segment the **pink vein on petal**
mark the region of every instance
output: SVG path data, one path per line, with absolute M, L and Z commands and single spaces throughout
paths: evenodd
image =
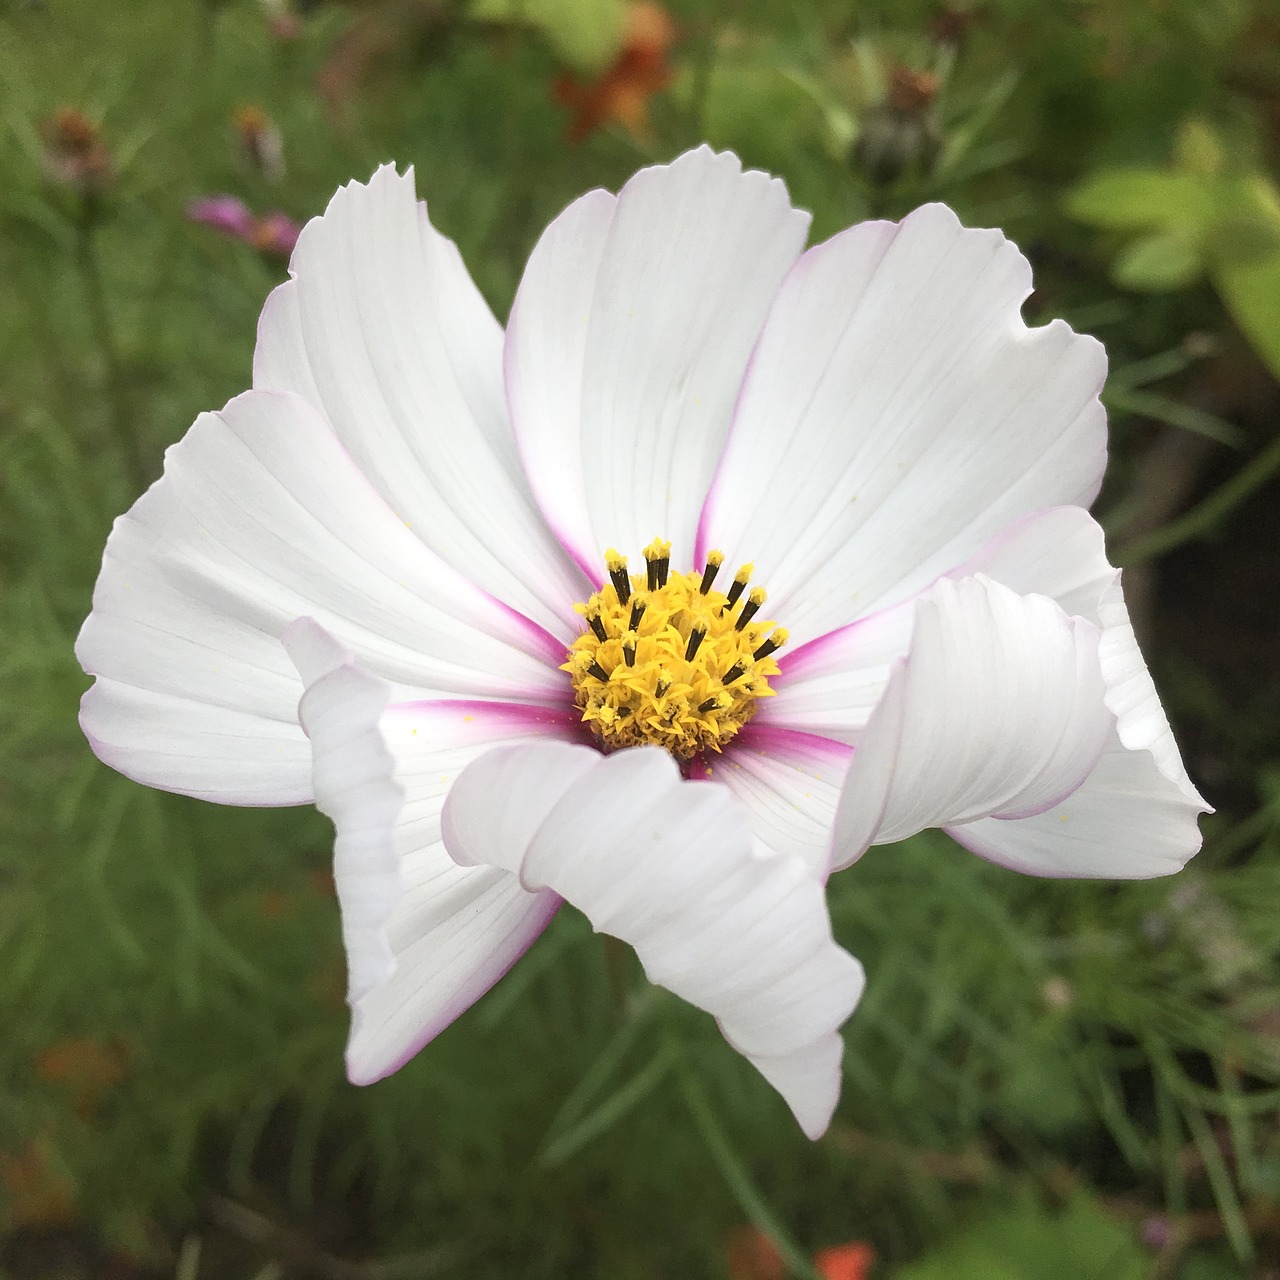
M 767 723 L 751 722 L 744 726 L 737 736 L 736 743 L 767 753 L 771 750 L 783 750 L 792 754 L 820 755 L 829 761 L 846 765 L 852 757 L 854 747 L 823 735 Z M 730 745 L 728 754 L 735 748 Z

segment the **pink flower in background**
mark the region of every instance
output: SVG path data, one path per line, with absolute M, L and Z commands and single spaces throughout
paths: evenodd
M 255 216 L 244 202 L 230 195 L 219 195 L 192 202 L 187 209 L 188 220 L 211 227 L 271 255 L 285 257 L 291 254 L 297 242 L 301 229 L 297 223 L 282 212 L 276 211 L 261 217 Z
M 870 847 L 939 826 L 980 855 L 1037 875 L 1143 877 L 1175 872 L 1196 850 L 1202 801 L 1188 780 L 1132 633 L 1099 527 L 1087 513 L 1105 467 L 1104 351 L 1060 322 L 1028 330 L 1018 312 L 1031 287 L 1028 264 L 1000 232 L 967 230 L 941 205 L 855 227 L 805 251 L 809 217 L 791 207 L 782 183 L 702 148 L 571 204 L 533 249 L 505 334 L 404 177 L 389 168 L 344 188 L 306 229 L 260 320 L 252 390 L 200 419 L 167 456 L 165 475 L 114 528 L 77 654 L 97 682 L 84 698 L 81 723 L 102 760 L 148 785 L 242 806 L 316 803 L 336 823 L 335 876 L 349 966 L 349 1076 L 361 1084 L 391 1073 L 488 989 L 533 941 L 565 899 L 637 951 L 651 979 L 715 1015 L 726 1037 L 779 1090 L 810 1137 L 824 1132 L 840 1093 L 841 1026 L 862 991 L 861 967 L 832 940 L 822 884 Z
M 187 209 L 188 220 L 212 227 L 236 238 L 247 240 L 251 237 L 256 223 L 255 217 L 244 202 L 230 195 L 219 195 L 191 202 Z

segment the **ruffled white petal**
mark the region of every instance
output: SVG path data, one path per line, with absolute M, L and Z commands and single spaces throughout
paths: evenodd
M 742 729 L 723 754 L 706 759 L 707 776 L 726 785 L 745 806 L 755 840 L 766 849 L 799 857 L 819 879 L 825 880 L 829 868 L 830 833 L 841 788 L 853 750 L 846 744 L 815 734 L 773 727 L 755 720 Z
M 405 799 L 403 789 L 394 779 L 394 761 L 376 726 L 390 696 L 386 683 L 357 669 L 351 656 L 311 619 L 299 619 L 284 630 L 284 646 L 306 686 L 298 710 L 299 722 L 313 745 L 312 765 L 317 805 L 335 825 L 334 879 L 341 910 L 343 939 L 348 963 L 348 999 L 353 1005 L 394 972 L 396 962 L 385 932 L 386 920 L 400 892 L 400 861 L 392 834 Z
M 401 177 L 387 164 L 367 184 L 351 183 L 336 192 L 324 215 L 307 223 L 291 260 L 291 280 L 274 291 L 262 315 L 254 364 L 254 387 L 297 392 L 323 414 L 374 487 L 416 536 L 461 574 L 563 639 L 571 638 L 572 603 L 583 597 L 585 584 L 543 522 L 523 477 L 506 413 L 502 368 L 502 331 L 474 285 L 453 243 L 436 232 L 415 196 L 412 169 Z
M 953 826 L 988 817 L 1017 818 L 1040 813 L 1074 792 L 1097 764 L 1112 726 L 1099 657 L 1100 629 L 1083 619 L 1070 617 L 1045 596 L 1023 596 L 980 576 L 953 581 L 943 579 L 918 603 L 910 653 L 896 667 L 857 747 L 840 800 L 833 833 L 836 866 L 848 865 L 872 844 L 891 843 L 928 827 Z
M 832 941 L 822 888 L 799 857 L 755 850 L 745 812 L 727 790 L 712 783 L 683 781 L 671 757 L 657 748 L 638 748 L 602 757 L 587 747 L 543 744 L 491 751 L 465 770 L 451 792 L 444 814 L 444 838 L 453 855 L 466 865 L 517 866 L 526 889 L 550 889 L 583 910 L 596 928 L 633 945 L 651 980 L 715 1015 L 728 1041 L 758 1066 L 784 1097 L 810 1138 L 825 1131 L 838 1097 L 840 1045 L 837 1029 L 855 1006 L 863 983 L 861 967 Z M 495 805 L 494 795 L 514 796 L 527 803 Z
M 317 616 L 373 673 L 412 689 L 556 702 L 568 696 L 566 678 L 555 669 L 564 652 L 551 637 L 462 578 L 419 543 L 370 486 L 325 422 L 299 396 L 253 391 L 202 417 L 166 456 L 165 475 L 114 525 L 90 613 L 76 646 L 84 670 L 99 678 L 82 703 L 81 722 L 100 758 L 129 776 L 154 786 L 233 804 L 305 803 L 312 796 L 310 752 L 295 713 L 302 686 L 278 640 L 286 624 L 299 615 Z
M 785 652 L 780 659 L 782 675 L 775 682 L 776 696 L 761 704 L 758 722 L 821 733 L 849 743 L 856 742 L 886 684 L 894 662 L 909 652 L 916 600 L 909 599 Z M 1102 528 L 1080 507 L 1059 507 L 1031 514 L 1002 530 L 967 560 L 944 575 L 953 579 L 982 574 L 1021 594 L 1040 594 L 1055 600 L 1067 614 L 1082 617 L 1102 627 L 1101 599 L 1115 581 L 1117 570 L 1107 562 Z
M 1099 659 L 1107 686 L 1106 705 L 1116 720 L 1100 763 L 1075 793 L 1043 814 L 1013 822 L 983 820 L 949 831 L 960 843 L 989 859 L 1032 874 L 1081 877 L 1146 878 L 1177 872 L 1201 847 L 1198 816 L 1211 810 L 1188 778 L 1153 683 L 1141 657 L 1123 601 L 1118 572 L 1113 571 L 1096 609 L 1103 625 Z
M 1064 507 L 1034 513 L 1002 531 L 947 577 L 958 579 L 980 573 L 1021 594 L 1048 595 L 1067 613 L 1102 628 L 1099 655 L 1108 711 L 1121 719 L 1093 773 L 1069 799 L 1044 814 L 1020 819 L 981 819 L 949 830 L 963 845 L 995 861 L 1042 875 L 1136 877 L 1175 871 L 1200 848 L 1197 815 L 1210 810 L 1189 781 L 1124 609 L 1118 571 L 1107 562 L 1101 527 L 1080 507 Z M 907 601 L 840 629 L 783 656 L 775 697 L 764 702 L 752 727 L 800 730 L 858 745 L 864 757 L 877 745 L 860 741 L 871 713 L 883 696 L 895 666 L 910 650 L 916 601 Z
M 500 703 L 442 701 L 388 706 L 389 687 L 356 666 L 350 655 L 311 619 L 298 619 L 284 634 L 288 652 L 307 684 L 299 712 L 313 747 L 316 803 L 335 824 L 335 876 L 348 961 L 352 1026 L 347 1051 L 347 1072 L 354 1083 L 367 1084 L 394 1071 L 489 989 L 539 935 L 560 903 L 555 893 L 526 891 L 515 876 L 496 868 L 463 869 L 446 854 L 440 836 L 440 812 L 451 784 L 465 766 L 495 745 L 575 735 L 571 714 Z
M 1043 813 L 1015 821 L 990 818 L 946 829 L 955 840 L 976 854 L 1023 873 L 1047 877 L 1141 879 L 1176 873 L 1198 851 L 1201 841 L 1196 820 L 1210 808 L 1201 799 L 1188 796 L 1181 786 L 1155 765 L 1151 752 L 1126 748 L 1114 729 L 1098 764 L 1075 793 Z
M 743 172 L 737 158 L 701 147 L 667 165 L 641 170 L 616 197 L 597 190 L 575 202 L 547 229 L 530 258 L 509 320 L 505 373 L 511 416 L 530 481 L 546 518 L 587 573 L 599 579 L 602 553 L 610 545 L 633 557 L 656 535 L 674 540 L 673 563 L 690 562 L 698 513 L 722 448 L 747 360 L 779 283 L 802 249 L 810 218 L 790 206 L 784 184 L 759 172 Z
M 725 452 L 703 514 L 698 548 L 719 547 L 732 562 L 751 561 L 771 594 L 770 609 L 801 643 L 914 595 L 965 559 L 997 532 L 1028 512 L 1060 504 L 1088 505 L 1096 494 L 1105 462 L 1105 417 L 1097 396 L 1105 375 L 1105 353 L 1095 340 L 1075 335 L 1062 321 L 1028 330 L 1018 313 L 1031 288 L 1029 264 L 999 232 L 963 229 L 948 208 L 930 204 L 898 223 L 864 223 L 805 253 L 784 282 L 753 356 Z

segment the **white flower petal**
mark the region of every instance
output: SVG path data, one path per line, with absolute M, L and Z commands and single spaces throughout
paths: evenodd
M 544 233 L 528 263 L 507 328 L 506 375 L 511 415 L 532 487 L 551 526 L 590 577 L 601 578 L 601 553 L 610 545 L 633 557 L 656 535 L 674 540 L 673 563 L 684 564 L 692 555 L 697 515 L 721 451 L 744 370 L 777 286 L 804 246 L 809 217 L 791 208 L 782 182 L 755 171 L 743 173 L 738 158 L 701 147 L 668 165 L 641 170 L 615 197 L 595 191 L 571 205 Z
M 1029 264 L 998 231 L 964 230 L 948 208 L 930 204 L 897 223 L 864 223 L 805 253 L 784 282 L 753 356 L 721 466 L 717 472 L 699 530 L 699 556 L 710 545 L 756 566 L 756 579 L 771 591 L 770 610 L 800 643 L 909 597 L 974 553 L 988 538 L 1026 513 L 1062 503 L 1087 505 L 1096 494 L 1105 462 L 1105 417 L 1097 397 L 1105 375 L 1105 353 L 1095 340 L 1075 335 L 1062 321 L 1028 330 L 1018 312 L 1031 287 Z
M 1121 731 L 1113 732 L 1094 772 L 1068 800 L 1043 814 L 1020 819 L 988 818 L 948 829 L 961 844 L 991 859 L 1039 875 L 1133 877 L 1168 873 L 1184 863 L 1200 846 L 1196 815 L 1209 810 L 1190 782 L 1129 624 L 1115 568 L 1107 562 L 1101 526 L 1081 507 L 1063 507 L 1032 514 L 1005 529 L 947 577 L 958 579 L 980 573 L 1021 594 L 1049 595 L 1067 613 L 1102 627 L 1099 655 L 1109 712 L 1120 718 Z M 751 728 L 796 729 L 858 745 L 864 771 L 871 768 L 867 754 L 877 750 L 892 760 L 889 740 L 860 741 L 870 713 L 883 696 L 895 663 L 909 653 L 916 602 L 909 600 L 826 635 L 783 656 L 775 697 L 764 702 Z
M 1082 506 L 1062 506 L 1033 513 L 1005 527 L 970 558 L 946 575 L 955 578 L 982 574 L 1021 594 L 1042 594 L 1056 601 L 1066 613 L 1106 626 L 1099 608 L 1101 597 L 1112 587 L 1117 571 L 1107 560 L 1104 530 Z
M 842 784 L 853 752 L 849 746 L 829 738 L 763 724 L 757 719 L 740 731 L 724 754 L 707 759 L 707 776 L 726 785 L 745 806 L 756 841 L 767 849 L 801 858 L 815 876 L 824 881 L 829 869 L 831 829 Z
M 303 618 L 284 629 L 283 644 L 306 686 L 298 710 L 299 721 L 313 745 L 312 764 L 317 806 L 335 825 L 334 878 L 342 916 L 343 939 L 348 961 L 348 994 L 352 1005 L 394 972 L 395 959 L 385 933 L 386 918 L 400 891 L 400 860 L 391 835 L 404 802 L 403 790 L 393 778 L 393 758 L 378 731 L 378 721 L 390 698 L 386 683 L 357 669 L 351 656 L 310 618 Z
M 991 816 L 1018 818 L 1042 812 L 1073 792 L 1097 764 L 1112 726 L 1099 657 L 1100 630 L 1084 619 L 1069 617 L 1047 596 L 1022 596 L 981 576 L 954 581 L 942 579 L 917 603 L 910 655 L 898 663 L 857 747 L 839 803 L 833 835 L 836 866 L 848 865 L 872 844 L 894 842 L 927 827 L 952 826 Z
M 595 927 L 633 945 L 651 980 L 715 1015 L 726 1038 L 778 1087 L 810 1138 L 825 1131 L 839 1092 L 838 1028 L 855 1006 L 863 983 L 861 967 L 833 942 L 821 886 L 800 858 L 754 848 L 747 816 L 728 791 L 712 783 L 683 781 L 671 757 L 657 748 L 638 748 L 603 757 L 582 746 L 541 744 L 490 751 L 461 774 L 446 804 L 443 823 L 446 845 L 463 863 L 512 866 L 521 843 L 520 876 L 527 889 L 548 888 L 583 910 Z M 494 805 L 494 794 L 538 798 L 533 806 Z
M 274 291 L 262 316 L 254 365 L 254 387 L 297 392 L 325 416 L 366 476 L 396 514 L 428 547 L 460 573 L 564 640 L 572 638 L 572 604 L 585 595 L 584 582 L 542 520 L 523 476 L 506 413 L 502 368 L 503 333 L 469 276 L 454 244 L 436 232 L 415 196 L 412 169 L 401 178 L 390 164 L 379 169 L 368 184 L 350 183 L 335 194 L 324 215 L 306 224 L 291 260 L 291 280 Z
M 1076 877 L 1146 878 L 1175 873 L 1201 848 L 1198 815 L 1211 811 L 1188 778 L 1149 673 L 1141 657 L 1123 601 L 1118 572 L 1114 571 L 1095 608 L 1104 626 L 1100 646 L 1100 663 L 1107 684 L 1106 703 L 1116 720 L 1100 762 L 1076 792 L 1044 813 L 1015 821 L 981 820 L 949 831 L 954 838 L 980 856 L 1031 874 Z
M 1196 820 L 1211 809 L 1201 800 L 1193 798 L 1156 766 L 1150 751 L 1126 749 L 1114 730 L 1098 764 L 1081 786 L 1064 801 L 1038 815 L 1011 821 L 988 818 L 946 830 L 964 847 L 989 860 L 1027 874 L 1051 877 L 1141 879 L 1177 873 L 1199 849 L 1201 841 Z
M 1116 572 L 1099 602 L 1098 610 L 1104 629 L 1100 652 L 1101 661 L 1108 688 L 1108 707 L 1116 717 L 1118 737 L 1129 751 L 1148 751 L 1163 776 L 1173 782 L 1187 799 L 1200 803 L 1203 811 L 1210 811 L 1188 778 L 1153 682 L 1142 658 L 1123 598 L 1120 573 Z
M 761 705 L 758 722 L 826 735 L 854 744 L 886 686 L 893 663 L 909 652 L 916 600 L 909 599 L 785 652 L 780 659 L 781 675 L 774 682 L 776 696 Z M 944 575 L 954 579 L 982 574 L 1020 594 L 1040 594 L 1055 600 L 1066 613 L 1105 626 L 1100 610 L 1101 597 L 1111 587 L 1117 572 L 1107 561 L 1102 528 L 1080 507 L 1059 507 L 1031 514 L 1002 530 L 970 558 Z
M 756 720 L 771 726 L 818 734 L 849 744 L 857 743 L 872 711 L 884 693 L 895 662 L 909 651 L 915 612 L 915 598 L 823 635 L 780 657 L 780 675 L 771 682 L 776 694 L 761 705 Z
M 1123 598 L 1120 572 L 1107 562 L 1102 528 L 1080 508 L 1060 508 L 1029 517 L 997 538 L 957 573 L 982 572 L 1020 593 L 1035 591 L 1052 596 L 1064 610 L 1102 627 L 1099 657 L 1107 689 L 1106 704 L 1117 720 L 1117 739 L 1108 752 L 1122 746 L 1139 759 L 1121 768 L 1117 762 L 1107 764 L 1109 778 L 1124 775 L 1141 794 L 1153 796 L 1165 792 L 1154 774 L 1141 783 L 1135 770 L 1156 772 L 1200 812 L 1211 812 L 1187 775 L 1156 690 L 1138 646 Z M 1194 818 L 1183 814 L 1183 863 L 1200 847 Z
M 285 644 L 307 686 L 299 711 L 313 746 L 316 803 L 335 824 L 335 874 L 349 968 L 349 997 L 353 1019 L 347 1054 L 348 1074 L 355 1084 L 371 1083 L 397 1069 L 492 986 L 541 932 L 560 903 L 555 893 L 526 891 L 515 876 L 494 867 L 463 869 L 445 852 L 440 836 L 440 813 L 449 788 L 464 767 L 497 744 L 576 736 L 578 729 L 572 713 L 518 705 L 451 700 L 388 706 L 389 686 L 359 669 L 346 651 L 314 621 L 304 617 L 286 629 Z
M 278 640 L 285 625 L 298 615 L 315 615 L 375 673 L 412 689 L 563 702 L 562 648 L 549 635 L 458 576 L 414 538 L 365 480 L 330 429 L 303 400 L 290 394 L 251 392 L 230 402 L 219 414 L 205 414 L 166 456 L 165 475 L 114 526 L 94 596 L 94 606 L 76 645 L 81 665 L 99 679 L 82 704 L 82 724 L 99 754 L 110 765 L 146 784 L 235 804 L 297 804 L 311 799 L 310 752 L 295 715 L 301 686 Z

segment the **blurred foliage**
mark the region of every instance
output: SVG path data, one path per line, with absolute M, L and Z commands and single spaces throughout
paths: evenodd
M 1104 229 L 1135 236 L 1117 257 L 1113 269 L 1114 282 L 1127 289 L 1161 291 L 1183 288 L 1208 275 L 1240 328 L 1275 374 L 1280 375 L 1280 192 L 1263 171 L 1229 161 L 1235 154 L 1205 121 L 1191 117 L 1178 134 L 1173 165 L 1167 168 L 1105 169 L 1087 177 L 1068 198 L 1068 209 L 1075 217 Z
M 1106 1277 L 1110 1280 L 1141 1280 L 1146 1269 L 1143 1255 L 1133 1237 L 1095 1205 L 1077 1198 L 1058 1214 L 1048 1214 L 1031 1203 L 998 1213 L 963 1232 L 943 1250 L 924 1262 L 901 1269 L 899 1280 L 1053 1280 L 1064 1275 L 1079 1277 Z
M 824 1246 L 871 1240 L 879 1276 L 1192 1280 L 1277 1276 L 1280 1260 L 1280 673 L 1275 662 L 1280 395 L 1279 18 L 1262 0 L 991 0 L 968 9 L 921 0 L 669 1 L 674 42 L 627 6 L 593 0 L 361 0 L 291 7 L 283 0 L 6 0 L 0 11 L 0 723 L 0 1070 L 0 1276 L 203 1277 L 729 1277 L 728 1240 L 747 1222 L 771 1240 L 790 1275 L 810 1276 Z M 1219 810 L 1193 869 L 1169 883 L 1106 885 L 1035 882 L 980 863 L 936 835 L 876 851 L 830 886 L 836 933 L 869 969 L 867 998 L 848 1026 L 845 1095 L 830 1136 L 807 1144 L 775 1095 L 695 1011 L 644 987 L 637 969 L 567 911 L 502 985 L 391 1080 L 357 1091 L 342 1079 L 343 977 L 325 823 L 310 811 L 232 812 L 142 790 L 96 763 L 74 723 L 84 680 L 71 653 L 110 523 L 158 473 L 164 446 L 247 384 L 257 311 L 286 266 L 268 238 L 223 233 L 185 218 L 190 202 L 226 192 L 258 216 L 318 214 L 337 185 L 389 158 L 416 166 L 419 189 L 501 316 L 538 232 L 570 198 L 705 139 L 783 176 L 822 238 L 857 220 L 944 198 L 971 224 L 1003 226 L 1034 259 L 1033 320 L 1062 314 L 1111 351 L 1112 471 L 1100 506 L 1192 771 Z

